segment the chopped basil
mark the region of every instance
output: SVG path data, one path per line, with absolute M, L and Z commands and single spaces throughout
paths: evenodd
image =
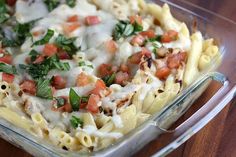
M 82 96 L 81 99 L 81 103 L 88 103 L 89 97 L 90 96 Z
M 36 96 L 40 97 L 41 98 L 48 99 L 52 99 L 53 97 L 52 90 L 50 86 L 50 80 L 48 79 L 38 79 L 37 82 L 37 87 Z
M 0 63 L 0 72 L 4 72 L 10 74 L 17 74 L 17 70 L 16 70 L 15 66 L 9 65 L 4 63 Z
M 115 40 L 119 40 L 122 37 L 127 37 L 132 35 L 143 30 L 143 27 L 137 23 L 136 22 L 133 24 L 132 24 L 128 21 L 119 21 L 119 23 L 117 23 L 113 31 L 113 37 Z
M 35 51 L 34 49 L 30 51 L 29 55 L 31 56 L 31 60 L 32 62 L 35 61 L 39 54 L 36 50 Z
M 89 64 L 86 64 L 85 61 L 81 61 L 77 64 L 81 67 L 82 66 L 86 66 L 92 68 L 93 68 L 93 65 Z
M 69 94 L 69 100 L 72 107 L 73 111 L 78 111 L 79 110 L 81 97 L 71 88 Z
M 55 98 L 56 102 L 56 107 L 59 108 L 65 105 L 65 99 L 60 97 L 57 97 Z
M 17 23 L 15 27 L 14 26 L 14 31 L 16 34 L 16 41 L 18 45 L 22 45 L 25 41 L 26 38 L 30 36 L 31 36 L 30 31 L 30 30 L 32 27 L 35 21 L 31 21 L 33 22 L 24 23 L 24 24 Z
M 9 19 L 10 15 L 9 16 L 8 11 L 5 3 L 4 0 L 0 0 L 0 24 L 3 23 Z
M 75 7 L 76 3 L 76 0 L 66 0 L 66 4 L 71 7 Z
M 70 122 L 73 128 L 75 129 L 79 127 L 80 125 L 80 128 L 83 124 L 83 121 L 79 118 L 73 115 L 70 120 Z
M 46 34 L 42 39 L 37 41 L 32 44 L 35 45 L 43 45 L 49 42 L 52 37 L 53 37 L 54 33 L 54 31 L 50 29 L 49 28 Z
M 56 38 L 55 42 L 57 46 L 67 52 L 70 56 L 71 58 L 75 53 L 76 55 L 76 52 L 81 48 L 77 48 L 74 44 L 74 40 L 75 42 L 76 38 L 67 38 L 61 34 L 58 34 L 60 35 Z
M 57 62 L 52 63 L 54 64 L 55 68 L 59 70 L 66 71 L 70 70 L 70 66 L 69 63 Z
M 116 75 L 115 73 L 111 74 L 113 75 L 107 76 L 101 79 L 105 82 L 105 83 L 107 87 L 108 87 L 114 83 Z
M 3 47 L 14 47 L 18 46 L 18 45 L 15 40 L 5 38 L 1 38 L 0 40 Z
M 48 10 L 51 11 L 57 7 L 60 3 L 60 0 L 44 0 L 44 2 L 47 6 Z

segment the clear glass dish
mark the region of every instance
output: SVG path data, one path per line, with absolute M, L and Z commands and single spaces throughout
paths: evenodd
M 212 66 L 201 74 L 198 80 L 197 80 L 189 87 L 182 91 L 174 101 L 170 103 L 160 112 L 154 115 L 146 122 L 129 133 L 107 148 L 93 153 L 86 153 L 70 152 L 59 149 L 40 139 L 29 134 L 23 130 L 0 118 L 0 136 L 6 140 L 35 156 L 45 157 L 50 156 L 54 157 L 59 156 L 67 156 L 71 157 L 78 156 L 130 156 L 164 132 L 170 132 L 174 140 L 170 142 L 170 144 L 157 152 L 154 156 L 164 156 L 176 148 L 183 143 L 202 128 L 222 110 L 226 106 L 229 101 L 233 99 L 236 93 L 236 71 L 235 67 L 236 61 L 236 55 L 234 52 L 234 41 L 236 41 L 235 32 L 236 34 L 236 23 L 216 14 L 194 5 L 186 1 L 176 0 L 173 2 L 161 0 L 155 1 L 155 2 L 161 5 L 165 2 L 169 4 L 172 12 L 175 17 L 181 21 L 184 21 L 190 28 L 194 22 L 197 22 L 198 29 L 207 37 L 207 36 L 215 38 L 219 43 L 223 58 L 222 63 L 218 68 L 218 72 L 214 72 L 217 64 L 212 64 Z M 210 80 L 215 80 L 221 82 L 222 86 L 214 96 L 199 110 L 181 125 L 174 130 L 167 130 L 170 125 L 177 121 L 177 119 L 183 115 L 191 105 L 200 95 L 205 90 Z

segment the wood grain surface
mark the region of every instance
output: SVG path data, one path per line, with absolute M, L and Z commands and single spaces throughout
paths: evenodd
M 169 155 L 169 157 L 236 157 L 236 100 L 233 100 L 220 114 L 198 133 L 185 143 Z M 236 21 L 236 4 L 234 0 L 188 0 L 196 4 L 229 18 L 232 20 Z M 28 153 L 24 151 L 19 149 L 5 141 L 0 138 L 0 145 L 1 157 L 32 157 Z M 133 156 L 142 157 L 147 157 L 151 155 L 156 152 L 157 148 L 162 146 L 168 138 L 164 134 L 163 136 L 154 141 L 149 144 L 136 154 Z M 202 99 L 199 99 L 190 110 L 186 113 L 182 119 L 186 118 L 190 115 L 205 101 L 203 96 Z M 209 94 L 212 89 L 208 89 L 203 95 Z M 217 88 L 217 85 L 212 85 L 211 88 Z

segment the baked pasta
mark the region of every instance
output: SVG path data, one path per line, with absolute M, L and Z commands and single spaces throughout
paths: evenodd
M 213 60 L 220 59 L 219 49 L 213 39 L 205 39 L 199 31 L 190 33 L 185 23 L 179 21 L 173 17 L 167 4 L 161 6 L 141 0 L 69 0 L 62 1 L 56 0 L 28 0 L 8 1 L 0 0 L 0 117 L 53 144 L 68 151 L 95 151 L 106 147 L 114 142 L 147 120 L 152 115 L 160 111 L 166 104 L 174 99 L 182 89 L 191 84 L 201 71 L 207 69 Z

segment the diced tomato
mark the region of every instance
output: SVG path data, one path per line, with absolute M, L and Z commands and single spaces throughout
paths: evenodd
M 37 37 L 37 36 L 41 35 L 45 33 L 43 30 L 38 30 L 40 31 L 36 31 L 32 32 L 32 35 Z
M 54 75 L 56 76 L 53 76 L 52 81 L 52 86 L 56 88 L 57 89 L 62 89 L 66 87 L 66 83 L 67 83 L 65 79 L 62 77 L 58 75 Z
M 57 54 L 58 57 L 60 57 L 58 58 L 62 60 L 69 59 L 71 58 L 67 52 L 63 51 L 59 51 Z
M 125 72 L 121 72 L 121 71 L 117 73 L 115 78 L 115 82 L 116 84 L 125 85 L 125 84 L 129 79 L 129 74 Z
M 36 64 L 40 64 L 45 60 L 44 56 L 40 55 L 39 55 L 33 63 Z
M 177 40 L 178 36 L 178 32 L 177 32 L 173 30 L 170 30 L 166 32 L 162 35 L 161 40 L 161 42 L 166 43 Z
M 110 75 L 113 73 L 114 73 L 119 69 L 115 66 L 110 65 L 112 64 L 101 64 L 98 69 L 99 73 L 100 76 L 103 77 Z
M 81 103 L 80 105 L 80 109 L 85 109 L 87 105 L 87 103 Z
M 187 54 L 186 52 L 181 52 L 183 53 L 173 54 L 169 55 L 167 59 L 167 66 L 171 69 L 175 69 L 179 68 L 179 67 L 181 63 L 182 62 L 186 60 Z
M 133 24 L 136 22 L 137 24 L 142 25 L 142 17 L 137 15 L 133 15 L 135 16 L 130 16 L 129 19 L 130 19 L 130 23 Z
M 120 67 L 120 71 L 124 72 L 125 74 L 125 72 L 128 73 L 129 73 L 129 67 L 125 64 L 121 64 Z
M 154 30 L 148 30 L 146 31 L 145 31 L 138 33 L 144 37 L 149 38 L 155 38 L 156 36 Z
M 97 16 L 87 16 L 85 19 L 86 26 L 87 25 L 91 26 L 89 25 L 95 25 L 101 23 L 101 19 Z
M 108 52 L 112 54 L 114 54 L 117 50 L 117 45 L 115 41 L 114 40 L 110 40 L 106 42 L 105 43 L 105 47 Z
M 90 77 L 83 72 L 79 74 L 76 80 L 76 86 L 80 87 L 83 86 L 81 87 L 88 85 L 90 82 Z
M 65 112 L 72 112 L 72 106 L 68 103 L 67 102 L 64 106 Z
M 52 44 L 47 44 L 44 46 L 43 53 L 44 55 L 48 57 L 50 57 L 56 54 L 57 53 L 57 49 L 56 45 Z
M 24 80 L 26 81 L 22 81 L 24 82 L 20 84 L 20 87 L 23 92 L 28 93 L 32 95 L 35 95 L 36 93 L 36 83 L 32 80 Z
M 145 48 L 142 48 L 142 51 L 138 52 L 134 54 L 129 57 L 129 62 L 132 64 L 139 64 L 140 63 L 143 56 L 150 57 L 151 57 L 151 54 L 149 50 Z
M 78 22 L 79 18 L 78 15 L 75 15 L 68 17 L 67 22 Z
M 144 44 L 145 40 L 145 38 L 141 35 L 137 35 L 133 37 L 131 41 L 132 46 L 133 45 L 137 45 L 142 46 Z
M 95 83 L 95 87 L 92 91 L 88 92 L 91 94 L 100 95 L 100 93 L 101 91 L 106 89 L 106 87 L 105 83 L 101 80 L 97 80 L 96 85 Z
M 16 0 L 6 0 L 6 3 L 10 6 L 14 6 L 16 2 Z
M 14 80 L 15 76 L 12 74 L 2 73 L 2 80 L 8 83 L 12 83 Z
M 166 79 L 169 75 L 170 75 L 171 71 L 168 67 L 163 67 L 159 69 L 157 69 L 156 73 L 156 77 L 157 77 L 162 80 Z
M 100 101 L 100 97 L 97 95 L 91 94 L 89 98 L 87 106 L 87 110 L 92 113 L 98 113 L 99 112 L 99 108 L 98 103 Z
M 68 24 L 63 25 L 63 27 L 65 34 L 68 34 L 74 31 L 80 27 L 80 23 L 76 22 L 78 23 L 74 23 Z
M 13 59 L 11 55 L 5 55 L 2 57 L 0 57 L 0 62 L 7 63 L 7 64 L 11 64 Z

